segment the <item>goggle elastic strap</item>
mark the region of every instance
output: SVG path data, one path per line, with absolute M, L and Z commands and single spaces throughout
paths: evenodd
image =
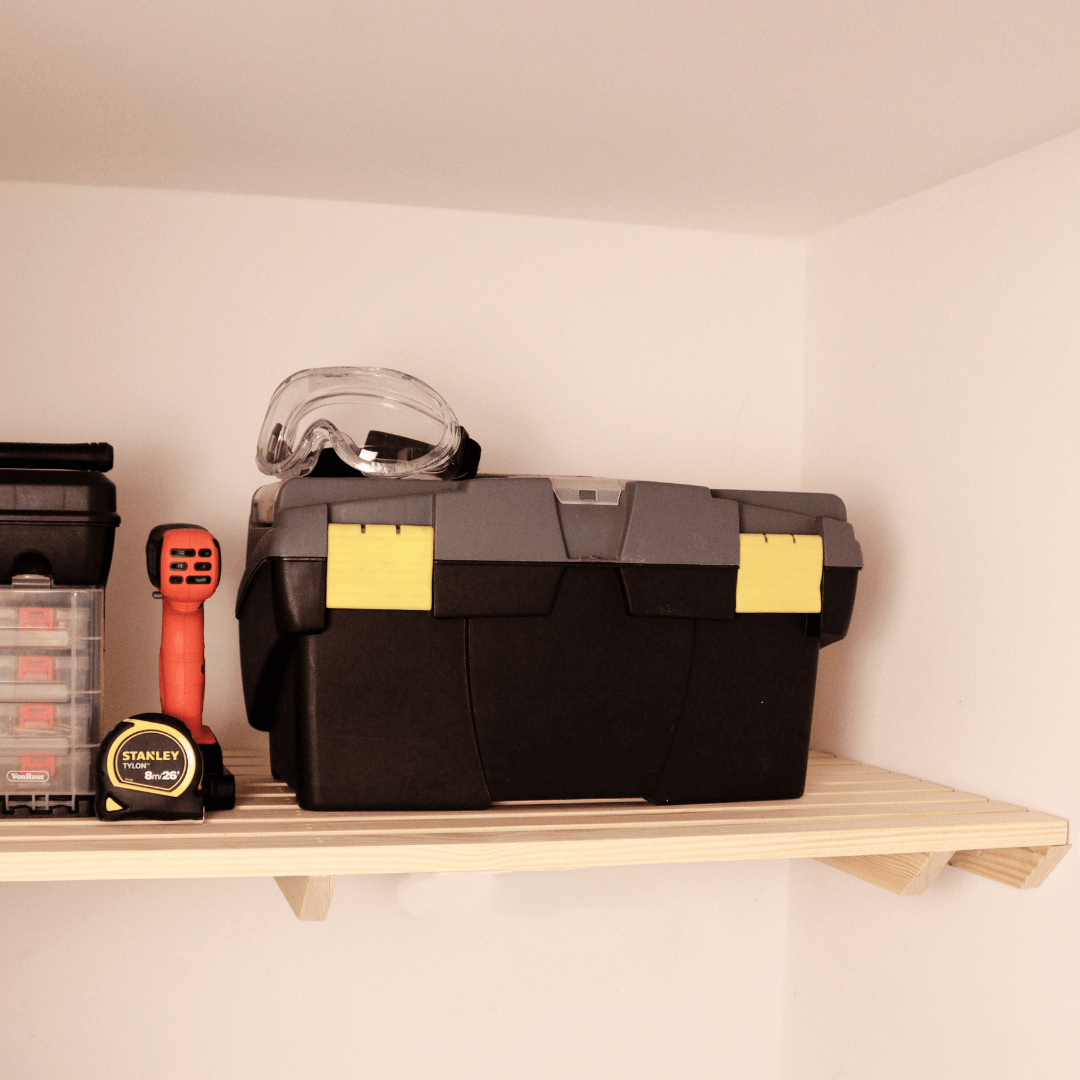
M 460 444 L 453 457 L 437 470 L 422 475 L 445 480 L 466 480 L 476 477 L 481 457 L 481 446 L 469 436 L 467 430 L 462 427 Z M 355 478 L 364 475 L 341 458 L 331 446 L 321 449 L 316 465 L 307 475 L 311 477 Z M 392 441 L 399 448 L 411 448 L 422 454 L 431 450 L 430 444 L 372 431 L 369 437 L 378 437 L 385 442 Z

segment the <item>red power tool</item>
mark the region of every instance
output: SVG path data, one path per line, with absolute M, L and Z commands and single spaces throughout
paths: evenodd
M 206 810 L 231 809 L 235 802 L 235 783 L 232 774 L 224 768 L 221 750 L 211 729 L 202 723 L 205 684 L 203 603 L 214 593 L 220 580 L 221 559 L 219 543 L 208 531 L 196 525 L 178 523 L 156 526 L 150 533 L 146 548 L 148 575 L 163 603 L 159 679 L 162 712 L 184 722 L 198 746 L 203 760 L 202 798 Z

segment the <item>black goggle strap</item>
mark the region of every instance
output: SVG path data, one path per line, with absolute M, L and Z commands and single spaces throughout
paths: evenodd
M 365 450 L 373 451 L 383 460 L 413 460 L 431 451 L 431 444 L 385 432 L 370 430 L 365 438 Z M 471 479 L 477 474 L 481 455 L 481 446 L 469 437 L 466 430 L 461 428 L 462 437 L 456 453 L 435 475 L 442 479 L 451 480 Z M 315 477 L 357 477 L 357 471 L 340 459 L 331 446 L 321 450 L 316 467 L 307 475 Z

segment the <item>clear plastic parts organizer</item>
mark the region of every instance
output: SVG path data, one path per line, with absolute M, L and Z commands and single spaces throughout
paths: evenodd
M 91 814 L 95 757 L 100 738 L 103 602 L 102 588 L 49 588 L 44 579 L 42 587 L 28 587 L 21 582 L 0 588 L 0 810 L 8 814 Z

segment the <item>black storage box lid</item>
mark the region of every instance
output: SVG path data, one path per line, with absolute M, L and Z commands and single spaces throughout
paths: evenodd
M 121 521 L 116 512 L 116 486 L 102 474 L 112 468 L 113 449 L 108 443 L 68 444 L 0 443 L 0 585 L 12 584 L 12 577 L 28 573 L 50 577 L 56 586 L 105 586 L 110 568 L 115 530 Z

